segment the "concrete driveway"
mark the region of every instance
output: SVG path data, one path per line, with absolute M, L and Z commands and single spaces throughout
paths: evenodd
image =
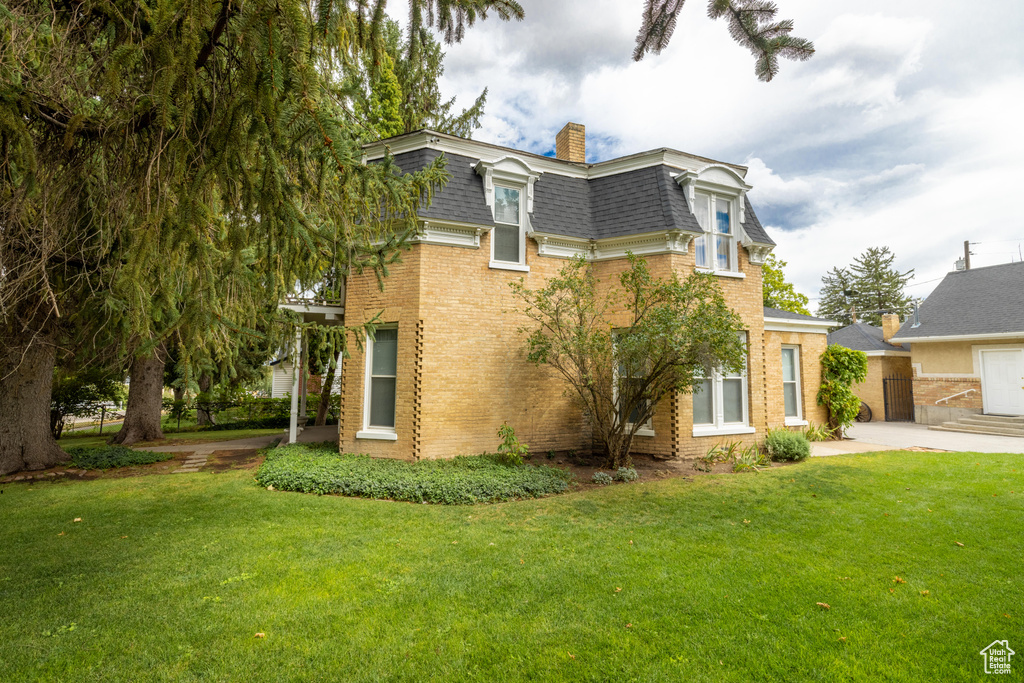
M 836 455 L 846 453 L 901 449 L 919 447 L 951 451 L 964 451 L 994 453 L 1024 453 L 1024 438 L 928 430 L 927 426 L 911 423 L 885 422 L 855 423 L 846 433 L 852 439 L 839 442 L 812 443 L 812 455 Z

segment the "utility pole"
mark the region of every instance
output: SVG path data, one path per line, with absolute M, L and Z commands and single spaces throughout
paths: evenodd
M 971 253 L 969 247 L 970 243 L 967 239 L 964 242 L 964 256 L 965 270 L 971 269 L 970 258 Z

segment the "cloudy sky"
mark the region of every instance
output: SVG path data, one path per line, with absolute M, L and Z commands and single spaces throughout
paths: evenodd
M 470 30 L 464 43 L 449 47 L 442 89 L 465 105 L 484 87 L 490 88 L 485 119 L 475 138 L 544 154 L 552 152 L 556 132 L 570 119 L 587 126 L 588 161 L 598 161 L 663 146 L 748 166 L 754 208 L 779 245 L 774 253 L 788 262 L 787 275 L 805 295 L 817 297 L 821 275 L 833 266 L 844 266 L 869 246 L 890 246 L 900 268 L 917 272 L 910 293 L 925 297 L 963 252 L 963 240 L 974 241 L 974 267 L 1019 260 L 1024 243 L 1024 223 L 1015 201 L 1024 191 L 1024 39 L 1024 4 L 1018 0 L 832 0 L 778 0 L 781 17 L 796 21 L 794 34 L 814 41 L 818 54 L 806 63 L 783 61 L 781 75 L 767 85 L 756 80 L 752 56 L 729 38 L 726 25 L 706 18 L 706 0 L 687 2 L 670 48 L 637 64 L 630 60 L 643 0 L 520 0 L 527 14 L 523 22 L 505 23 L 492 18 Z

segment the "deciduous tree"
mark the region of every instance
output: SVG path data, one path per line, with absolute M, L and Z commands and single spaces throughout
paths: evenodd
M 785 279 L 784 269 L 788 262 L 777 259 L 774 254 L 770 254 L 762 266 L 763 300 L 764 306 L 806 315 L 810 315 L 807 305 L 809 301 L 808 297 L 795 291 L 794 286 Z
M 566 382 L 567 392 L 593 426 L 595 437 L 604 449 L 607 467 L 629 466 L 634 437 L 664 400 L 675 393 L 691 393 L 712 367 L 738 371 L 744 366 L 745 349 L 738 335 L 743 323 L 728 307 L 714 277 L 696 272 L 681 280 L 678 276 L 656 277 L 651 274 L 644 259 L 629 254 L 630 267 L 621 274 L 616 284 L 605 287 L 595 279 L 591 267 L 582 259 L 573 259 L 541 289 L 531 291 L 521 282 L 511 284 L 515 297 L 524 305 L 520 312 L 533 322 L 525 327 L 528 361 L 549 366 Z

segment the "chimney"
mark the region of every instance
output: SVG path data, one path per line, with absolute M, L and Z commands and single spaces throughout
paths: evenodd
M 569 122 L 563 128 L 556 136 L 556 158 L 579 163 L 585 163 L 585 125 Z
M 901 325 L 899 316 L 896 314 L 883 314 L 882 319 L 883 341 L 890 343 L 891 338 L 899 331 Z M 902 346 L 898 343 L 894 343 L 895 346 Z

